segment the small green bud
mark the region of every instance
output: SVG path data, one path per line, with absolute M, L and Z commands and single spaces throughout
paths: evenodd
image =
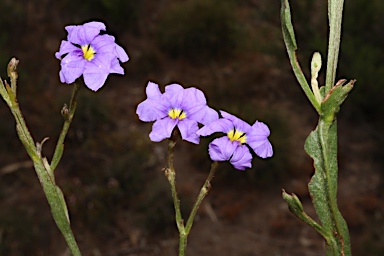
M 291 195 L 285 192 L 285 190 L 283 190 L 282 193 L 283 198 L 288 204 L 290 211 L 296 215 L 297 216 L 301 216 L 304 211 L 303 207 L 298 197 L 294 194 Z

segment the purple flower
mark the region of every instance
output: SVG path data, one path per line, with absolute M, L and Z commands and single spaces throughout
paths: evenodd
M 200 137 L 195 133 L 199 130 L 198 123 L 204 124 L 204 125 L 218 119 L 218 112 L 207 106 L 206 99 L 202 91 L 192 87 L 185 89 L 179 84 L 170 84 L 165 87 L 165 93 L 161 93 L 158 84 L 149 81 L 146 89 L 147 99 L 139 104 L 136 112 L 138 115 L 140 120 L 147 122 L 156 121 L 153 125 L 152 130 L 149 136 L 152 141 L 158 142 L 166 138 L 170 138 L 173 130 L 177 126 L 180 132 L 182 139 L 197 144 L 199 143 Z
M 115 37 L 104 34 L 100 35 L 100 31 L 106 31 L 106 26 L 100 22 L 90 22 L 83 25 L 69 26 L 64 27 L 68 33 L 67 40 L 62 40 L 59 51 L 55 53 L 55 57 L 61 61 L 60 81 L 68 84 L 72 83 L 83 74 L 85 85 L 91 90 L 96 91 L 102 87 L 110 73 L 124 74 L 124 70 L 120 65 L 119 60 L 124 63 L 130 59 L 123 48 L 115 43 Z
M 209 144 L 209 155 L 213 161 L 225 161 L 229 160 L 230 162 L 236 169 L 243 170 L 252 166 L 251 162 L 252 156 L 246 144 L 261 158 L 271 157 L 273 153 L 272 146 L 268 139 L 270 132 L 268 126 L 261 122 L 256 121 L 252 126 L 236 117 L 223 111 L 219 111 L 223 117 L 206 125 L 197 132 L 198 135 L 207 136 L 217 132 L 221 132 L 226 133 L 226 136 L 215 139 Z

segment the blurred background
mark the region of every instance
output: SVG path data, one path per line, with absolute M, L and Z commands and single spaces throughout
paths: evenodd
M 225 163 L 220 164 L 210 192 L 199 211 L 188 241 L 188 255 L 232 255 L 236 256 L 267 255 L 323 255 L 323 241 L 319 235 L 290 213 L 281 197 L 281 189 L 299 196 L 307 212 L 315 218 L 306 187 L 313 173 L 312 161 L 303 150 L 304 140 L 317 123 L 317 117 L 293 76 L 281 35 L 279 1 L 257 0 L 169 0 L 153 1 L 109 0 L 59 1 L 39 0 L 1 0 L 0 7 L 0 75 L 5 80 L 7 62 L 14 56 L 20 60 L 19 69 L 18 100 L 29 127 L 36 141 L 51 138 L 44 145 L 44 154 L 50 159 L 63 122 L 60 111 L 64 104 L 69 102 L 71 87 L 59 82 L 60 62 L 54 56 L 66 34 L 64 27 L 95 20 L 106 22 L 107 29 L 128 52 L 131 61 L 124 64 L 125 76 L 110 75 L 105 86 L 95 94 L 86 88 L 80 90 L 78 109 L 66 140 L 64 156 L 56 171 L 56 180 L 66 196 L 73 229 L 83 255 L 176 255 L 178 240 L 170 189 L 162 170 L 166 163 L 166 142 L 152 143 L 148 136 L 152 124 L 140 122 L 135 113 L 137 104 L 145 99 L 145 87 L 149 79 L 163 86 L 176 82 L 186 87 L 194 86 L 204 91 L 211 107 L 228 111 L 251 123 L 258 119 L 269 125 L 275 154 L 271 159 L 253 159 L 253 168 L 242 172 Z M 384 38 L 383 1 L 347 0 L 345 4 L 342 41 L 337 78 L 357 79 L 357 84 L 339 112 L 339 207 L 349 225 L 354 255 L 384 255 L 383 151 L 384 82 L 379 78 L 384 72 Z M 0 255 L 71 255 L 53 220 L 48 205 L 28 157 L 15 132 L 15 122 L 3 100 L 0 104 Z M 314 51 L 320 51 L 325 62 L 327 47 L 327 0 L 290 1 L 299 49 L 298 54 L 304 73 L 309 74 L 309 62 Z M 211 138 L 204 138 L 198 147 L 181 141 L 176 148 L 177 184 L 184 214 L 188 213 L 209 170 L 210 161 L 206 150 Z M 320 85 L 325 81 L 323 72 L 320 76 Z

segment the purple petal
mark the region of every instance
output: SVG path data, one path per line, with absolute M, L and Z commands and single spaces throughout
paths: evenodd
M 184 109 L 183 105 L 184 106 L 188 104 L 188 103 L 184 102 L 189 100 L 188 99 L 184 97 L 185 93 L 185 90 L 180 85 L 176 84 L 172 84 L 165 87 L 165 91 L 164 95 L 169 101 L 172 107 L 175 108 Z
M 218 120 L 219 118 L 217 111 L 207 106 L 203 106 L 200 110 L 200 111 L 192 113 L 192 114 L 187 110 L 189 118 L 195 120 L 200 123 L 204 125 L 209 124 L 214 121 Z
M 193 87 L 192 87 L 184 90 L 184 95 L 185 99 L 190 101 L 191 102 L 196 105 L 206 105 L 206 99 L 204 93 L 200 90 Z
M 106 73 L 97 72 L 93 73 L 85 73 L 83 74 L 84 82 L 87 87 L 93 91 L 98 91 L 105 83 L 109 73 Z
M 90 43 L 93 48 L 95 49 L 96 53 L 96 54 L 101 53 L 112 53 L 116 58 L 115 49 L 116 45 L 114 37 L 106 34 L 102 35 L 99 35 L 94 38 Z
M 61 63 L 61 67 L 60 74 L 59 72 L 61 82 L 69 84 L 74 82 L 75 80 L 81 76 L 87 63 L 86 64 L 87 61 L 81 56 L 76 52 L 71 52 L 68 54 L 62 59 Z
M 233 124 L 236 129 L 246 133 L 250 130 L 251 130 L 251 126 L 247 123 L 235 116 L 228 113 L 224 111 L 220 111 L 220 112 L 223 117 L 224 118 L 229 120 L 232 121 Z
M 199 130 L 197 132 L 198 135 L 203 136 L 207 136 L 212 134 L 216 132 L 221 132 L 226 133 L 231 130 L 233 129 L 233 125 L 231 121 L 226 119 L 221 118 L 206 125 Z
M 185 110 L 189 118 L 198 121 L 199 123 L 206 124 L 218 119 L 218 113 L 214 110 L 207 106 L 206 101 L 204 94 L 201 90 L 194 88 L 189 88 L 184 90 L 183 95 L 180 102 L 174 104 L 180 104 L 181 109 Z
M 75 46 L 71 43 L 67 41 L 63 40 L 62 41 L 59 50 L 59 52 L 56 52 L 55 55 L 56 58 L 61 60 L 63 55 L 73 51 L 80 50 L 79 48 Z
M 236 169 L 240 170 L 244 170 L 247 168 L 251 168 L 252 166 L 251 162 L 252 160 L 252 156 L 248 148 L 244 145 L 239 145 L 236 149 L 232 156 L 231 160 L 230 158 L 230 162 Z
M 165 87 L 165 95 L 171 95 L 171 96 L 181 92 L 185 89 L 180 85 L 178 84 L 171 84 L 166 86 Z
M 105 53 L 103 54 L 97 54 L 94 59 L 90 60 L 92 61 L 87 61 L 84 70 L 83 74 L 84 80 L 85 83 L 88 88 L 94 91 L 96 91 L 101 88 L 104 84 L 110 72 L 111 67 L 110 66 L 113 55 Z
M 101 30 L 105 30 L 106 28 L 104 24 L 100 22 L 90 22 L 82 25 L 72 26 L 68 26 L 64 28 L 67 30 L 68 34 L 67 38 L 69 42 L 83 46 L 84 45 L 88 44 L 98 35 L 99 35 Z
M 120 63 L 117 58 L 116 58 L 112 60 L 111 64 L 110 73 L 122 74 L 122 75 L 124 74 L 124 70 L 121 66 Z
M 247 137 L 247 143 L 254 151 L 259 157 L 264 158 L 270 157 L 273 155 L 273 151 L 272 146 L 268 139 L 268 137 L 270 133 L 268 126 L 261 122 L 256 121 L 254 125 L 252 126 L 252 130 L 246 135 Z
M 146 89 L 147 99 L 139 104 L 136 111 L 141 121 L 149 122 L 161 119 L 168 115 L 169 104 L 167 100 L 161 93 L 159 89 L 158 85 L 152 82 L 148 82 Z
M 162 94 L 159 88 L 158 84 L 157 84 L 153 82 L 149 81 L 146 88 L 146 94 L 148 98 L 152 98 L 161 96 Z
M 122 47 L 117 44 L 116 45 L 115 53 L 118 58 L 121 62 L 127 62 L 129 59 L 129 57 L 126 52 Z
M 210 158 L 214 161 L 226 161 L 230 159 L 236 149 L 238 145 L 239 144 L 233 143 L 229 140 L 227 136 L 225 136 L 213 140 L 209 145 L 209 152 Z
M 155 142 L 158 142 L 164 140 L 162 139 L 170 138 L 173 130 L 177 124 L 178 119 L 165 118 L 164 119 L 158 120 L 153 124 L 151 133 L 149 135 L 150 139 Z
M 179 124 L 177 125 L 181 134 L 182 139 L 191 142 L 195 144 L 199 144 L 200 140 L 200 138 L 196 133 L 199 128 L 198 129 L 198 124 L 196 121 L 185 118 L 177 123 Z

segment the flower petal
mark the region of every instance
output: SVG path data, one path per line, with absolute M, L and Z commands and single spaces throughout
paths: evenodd
M 67 53 L 79 50 L 79 48 L 75 46 L 71 43 L 67 41 L 63 40 L 62 41 L 59 50 L 59 52 L 56 52 L 55 55 L 56 58 L 61 60 L 63 55 L 67 54 Z
M 166 118 L 158 120 L 153 124 L 151 133 L 149 135 L 150 139 L 155 142 L 158 142 L 164 140 L 162 139 L 170 138 L 173 130 L 177 124 L 177 119 Z
M 226 133 L 232 129 L 233 129 L 233 125 L 231 121 L 226 119 L 221 118 L 209 123 L 196 132 L 198 133 L 197 134 L 201 136 L 208 136 L 216 132 L 221 132 Z
M 178 93 L 183 91 L 184 89 L 181 85 L 177 84 L 170 84 L 166 86 L 165 87 L 165 95 L 174 95 Z
M 264 158 L 270 157 L 273 155 L 273 151 L 272 146 L 268 139 L 268 137 L 270 133 L 268 126 L 261 122 L 257 121 L 256 121 L 252 127 L 251 131 L 247 134 L 247 143 L 254 151 L 259 157 Z
M 149 122 L 161 119 L 168 115 L 169 103 L 168 101 L 161 93 L 158 85 L 152 82 L 148 82 L 146 89 L 147 99 L 139 104 L 136 111 L 141 121 Z
M 107 79 L 109 73 L 93 72 L 95 73 L 83 73 L 84 82 L 87 87 L 93 91 L 98 91 L 105 83 Z
M 239 145 L 234 152 L 231 159 L 230 158 L 230 162 L 236 169 L 240 170 L 244 170 L 247 168 L 251 168 L 252 166 L 251 162 L 252 160 L 252 156 L 248 148 L 244 145 Z
M 114 44 L 116 45 L 115 52 L 115 54 L 120 61 L 123 62 L 127 62 L 129 59 L 129 57 L 125 50 L 119 45 L 118 44 Z
M 81 76 L 84 70 L 87 61 L 76 52 L 70 52 L 62 59 L 61 63 L 61 67 L 62 67 L 59 74 L 60 76 L 60 80 L 61 82 L 69 84 L 74 82 L 75 80 Z
M 217 111 L 207 106 L 203 106 L 203 107 L 199 109 L 200 110 L 196 112 L 192 111 L 192 115 L 187 109 L 186 112 L 188 113 L 188 117 L 191 119 L 195 120 L 200 123 L 204 125 L 209 124 L 214 121 L 218 120 L 219 118 Z
M 101 88 L 104 84 L 110 72 L 111 66 L 110 67 L 113 57 L 114 56 L 110 53 L 100 53 L 95 56 L 91 61 L 86 61 L 86 63 L 83 74 L 84 80 L 84 82 L 88 88 L 94 91 L 96 91 Z
M 117 58 L 116 58 L 112 60 L 111 64 L 110 73 L 114 73 L 123 75 L 124 74 L 124 70 L 121 66 L 120 63 Z
M 186 118 L 178 122 L 178 126 L 182 139 L 191 142 L 195 144 L 199 144 L 200 140 L 200 138 L 196 133 L 199 128 L 197 122 L 193 120 L 190 120 Z
M 88 44 L 98 35 L 99 35 L 101 30 L 105 30 L 107 28 L 106 27 L 103 23 L 99 22 L 90 22 L 82 25 L 66 26 L 65 29 L 66 29 L 68 33 L 67 40 L 72 43 L 77 44 L 81 46 Z
M 149 81 L 146 88 L 146 94 L 148 98 L 158 97 L 162 95 L 162 94 L 159 88 L 159 85 L 153 82 Z
M 247 123 L 235 116 L 228 113 L 224 111 L 220 111 L 220 112 L 223 117 L 224 118 L 230 120 L 233 124 L 233 125 L 236 129 L 246 133 L 250 130 L 251 130 L 251 126 Z
M 225 136 L 213 140 L 209 145 L 209 152 L 210 158 L 214 161 L 226 161 L 230 159 L 236 149 L 238 145 L 235 143 L 233 143 L 229 140 L 227 136 Z

